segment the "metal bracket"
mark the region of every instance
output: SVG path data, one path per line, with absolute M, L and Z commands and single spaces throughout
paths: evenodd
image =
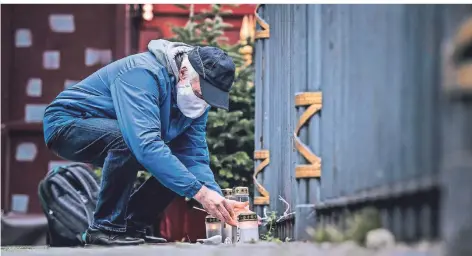
M 263 160 L 255 169 L 254 175 L 253 177 L 256 188 L 261 195 L 262 196 L 256 197 L 254 197 L 254 204 L 257 205 L 269 205 L 270 198 L 269 193 L 257 180 L 257 176 L 270 162 L 270 154 L 269 150 L 257 150 L 259 151 L 254 151 L 254 159 L 257 160 Z
M 259 39 L 268 38 L 270 37 L 270 27 L 268 23 L 259 16 L 257 12 L 259 8 L 262 4 L 258 4 L 255 9 L 255 13 L 256 23 L 263 29 L 259 31 L 256 30 L 255 35 L 255 39 Z
M 464 23 L 462 23 L 453 39 L 453 44 L 450 55 L 445 57 L 452 62 L 451 68 L 446 70 L 447 73 L 443 76 L 448 76 L 452 78 L 449 84 L 445 84 L 445 91 L 451 99 L 458 100 L 466 100 L 470 102 L 472 99 L 472 59 L 468 53 L 472 47 L 472 18 L 468 18 Z
M 295 96 L 295 106 L 298 107 L 305 106 L 309 106 L 306 110 L 301 116 L 298 122 L 294 132 L 294 139 L 296 148 L 300 153 L 310 164 L 298 165 L 295 168 L 295 174 L 296 178 L 319 178 L 321 175 L 321 159 L 313 153 L 307 145 L 302 142 L 298 136 L 302 126 L 315 114 L 321 110 L 322 106 L 322 92 L 306 92 L 304 93 L 300 93 Z
M 464 58 L 467 58 L 469 56 L 466 56 L 465 51 L 469 48 L 472 43 L 472 18 L 468 18 L 464 23 L 462 23 L 457 32 L 454 38 L 454 49 L 453 58 L 455 63 L 458 64 L 464 60 Z

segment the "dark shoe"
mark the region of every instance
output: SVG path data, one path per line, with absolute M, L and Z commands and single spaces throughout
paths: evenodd
M 136 238 L 139 239 L 141 239 L 145 241 L 145 243 L 167 243 L 167 240 L 163 238 L 151 236 L 147 236 L 145 233 L 139 232 L 134 232 L 128 236 Z
M 127 246 L 143 244 L 145 240 L 138 238 L 130 237 L 122 233 L 104 231 L 97 229 L 88 228 L 84 235 L 84 241 L 86 245 L 93 245 L 116 246 Z

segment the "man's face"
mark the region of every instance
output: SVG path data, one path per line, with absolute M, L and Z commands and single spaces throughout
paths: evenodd
M 203 99 L 201 91 L 200 83 L 199 78 L 197 78 L 195 79 L 193 80 L 195 81 L 191 81 L 191 86 L 194 93 L 198 98 Z
M 190 83 L 191 86 L 194 93 L 198 98 L 203 99 L 201 91 L 199 76 L 195 77 L 197 78 L 189 79 L 187 67 L 182 67 L 179 73 L 179 81 L 177 85 L 177 86 L 187 84 L 185 83 Z

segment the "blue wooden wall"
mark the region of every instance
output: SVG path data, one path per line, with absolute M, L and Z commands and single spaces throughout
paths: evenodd
M 469 6 L 435 5 L 263 5 L 258 10 L 259 17 L 270 26 L 270 38 L 257 38 L 255 47 L 256 85 L 256 150 L 269 150 L 271 163 L 258 176 L 259 181 L 270 193 L 270 204 L 268 208 L 282 214 L 286 206 L 278 199 L 279 195 L 288 200 L 294 212 L 297 205 L 312 205 L 316 207 L 347 204 L 375 197 L 396 197 L 438 187 L 440 183 L 443 131 L 442 90 L 445 48 L 458 25 L 469 12 Z M 296 179 L 295 166 L 308 163 L 294 147 L 294 131 L 302 113 L 308 108 L 295 106 L 295 95 L 305 92 L 322 92 L 322 110 L 311 118 L 301 130 L 299 137 L 321 160 L 321 177 Z M 399 237 L 427 236 L 434 205 L 426 202 L 394 208 L 385 213 L 384 219 Z M 421 235 L 410 227 L 422 219 L 427 219 L 423 224 Z M 258 213 L 262 212 L 262 206 L 258 206 Z

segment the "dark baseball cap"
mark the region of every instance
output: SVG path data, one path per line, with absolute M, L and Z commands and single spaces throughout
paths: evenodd
M 229 93 L 234 81 L 235 73 L 235 66 L 231 57 L 229 57 L 227 53 L 217 47 L 205 46 L 203 47 L 197 46 L 188 53 L 188 58 L 191 65 L 200 76 L 200 85 L 203 99 L 211 106 L 228 110 L 229 108 Z

